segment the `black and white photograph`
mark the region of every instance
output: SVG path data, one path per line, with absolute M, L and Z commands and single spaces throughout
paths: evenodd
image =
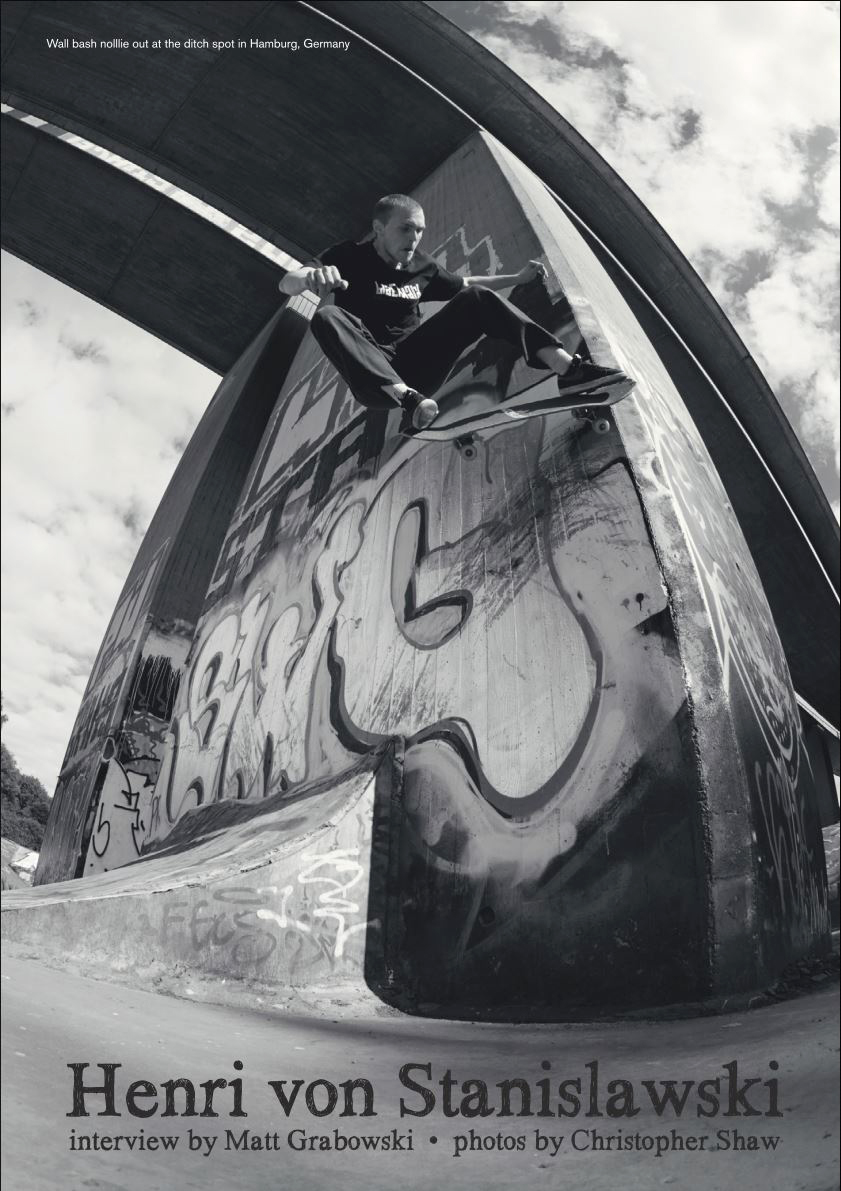
M 319 1190 L 608 1191 L 838 1191 L 839 1181 L 839 3 L 819 0 L 9 0 L 2 7 L 2 1171 L 20 1191 Z

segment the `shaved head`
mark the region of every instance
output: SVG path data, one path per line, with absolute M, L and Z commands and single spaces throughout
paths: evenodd
M 384 224 L 388 222 L 395 210 L 408 215 L 423 214 L 422 207 L 414 199 L 404 194 L 395 193 L 384 196 L 378 200 L 373 209 L 372 220 L 377 221 Z

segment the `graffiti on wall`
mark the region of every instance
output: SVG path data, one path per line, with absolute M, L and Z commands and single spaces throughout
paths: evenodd
M 147 830 L 151 796 L 155 782 L 145 774 L 125 769 L 115 757 L 116 747 L 112 739 L 106 745 L 106 770 L 100 792 L 89 842 L 85 868 L 86 875 L 122 866 L 138 858 Z
M 369 918 L 367 853 L 370 846 L 373 783 L 369 781 L 360 789 L 346 791 L 350 808 L 334 826 L 322 824 L 318 843 L 302 848 L 299 843 L 288 855 L 261 869 L 259 882 L 248 883 L 243 876 L 165 900 L 158 928 L 158 940 L 162 950 L 172 946 L 207 969 L 263 976 L 278 975 L 291 986 L 314 978 L 359 971 L 362 965 L 367 932 L 379 930 L 379 920 Z M 253 830 L 245 828 L 238 835 L 240 846 L 253 851 Z M 279 810 L 280 821 L 261 820 L 260 833 L 281 828 L 285 812 Z
M 188 650 L 184 636 L 172 631 L 165 635 L 151 628 L 145 633 L 124 703 L 122 721 L 106 739 L 101 755 L 100 775 L 94 795 L 92 823 L 86 835 L 84 871 L 86 875 L 119 867 L 138 858 L 143 844 L 158 817 L 154 792 L 162 760 L 165 734 L 174 709 L 180 678 L 179 671 Z
M 366 930 L 370 924 L 364 919 L 364 908 L 358 899 L 364 887 L 365 870 L 359 860 L 358 849 L 340 849 L 321 854 L 304 853 L 302 857 L 303 868 L 297 874 L 298 895 L 304 903 L 315 900 L 307 918 L 294 916 L 290 906 L 296 895 L 296 886 L 290 883 L 281 888 L 270 886 L 267 890 L 278 897 L 279 909 L 262 907 L 256 912 L 259 919 L 273 922 L 281 931 L 293 930 L 304 935 L 319 935 L 323 924 L 332 924 L 334 931 L 328 931 L 327 953 L 337 959 L 345 956 L 347 945 L 352 936 Z
M 205 964 L 212 963 L 246 972 L 260 971 L 270 964 L 283 963 L 285 976 L 293 981 L 315 968 L 328 973 L 349 961 L 360 964 L 359 953 L 351 953 L 351 939 L 363 936 L 372 924 L 365 918 L 363 868 L 354 849 L 346 849 L 320 856 L 301 856 L 302 867 L 294 879 L 283 885 L 228 886 L 210 891 L 208 896 L 193 900 L 173 898 L 164 907 L 159 939 L 162 949 L 174 940 L 182 942 L 195 955 L 201 956 Z M 351 895 L 354 885 L 363 885 L 363 896 Z
M 354 432 L 355 456 L 325 446 L 272 520 L 271 539 L 247 533 L 234 575 L 237 597 L 211 606 L 194 643 L 157 791 L 165 810 L 161 833 L 191 807 L 221 798 L 261 798 L 349 764 L 355 756 L 395 734 L 418 740 L 433 732 L 457 748 L 489 801 L 504 814 L 523 814 L 544 804 L 567 784 L 586 750 L 602 752 L 607 766 L 630 745 L 629 718 L 638 736 L 650 739 L 670 721 L 683 698 L 678 672 L 664 649 L 654 673 L 640 662 L 660 637 L 665 594 L 634 493 L 616 449 L 566 421 L 552 430 L 538 422 L 488 438 L 471 461 L 449 446 L 420 449 L 413 443 L 382 451 L 366 479 L 364 430 Z M 598 782 L 580 777 L 566 797 L 587 806 Z M 619 553 L 621 567 L 594 566 L 608 540 Z M 486 694 L 498 675 L 505 674 L 505 700 L 490 700 Z M 258 503 L 246 523 L 251 527 L 269 520 Z M 599 525 L 587 510 L 594 499 L 606 515 Z M 599 714 L 605 726 L 594 743 L 591 724 Z M 312 491 L 321 475 L 319 499 L 313 508 Z M 466 493 L 464 502 L 450 500 L 453 489 Z M 562 677 L 552 663 L 563 657 Z M 324 470 L 325 453 L 335 470 Z

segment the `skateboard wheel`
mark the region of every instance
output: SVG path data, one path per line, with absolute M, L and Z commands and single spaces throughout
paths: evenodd
M 604 418 L 599 418 L 594 421 L 594 428 L 597 434 L 605 434 L 610 431 L 611 425 L 608 419 Z
M 475 449 L 472 447 L 466 447 L 463 452 L 466 458 L 472 459 L 475 454 Z

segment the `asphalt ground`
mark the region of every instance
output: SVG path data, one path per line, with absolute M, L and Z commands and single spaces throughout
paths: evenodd
M 427 1020 L 342 1002 L 258 1001 L 214 1005 L 212 989 L 184 986 L 176 997 L 53 967 L 7 947 L 2 980 L 3 1173 L 18 1191 L 137 1191 L 236 1188 L 302 1191 L 437 1188 L 573 1188 L 578 1191 L 684 1188 L 690 1191 L 834 1191 L 839 1185 L 839 991 L 833 978 L 805 985 L 814 990 L 733 1014 L 683 1020 L 563 1025 L 501 1025 Z M 82 1090 L 81 1103 L 89 1115 L 74 1115 L 74 1088 L 103 1087 L 113 1077 L 113 1103 L 102 1093 Z M 191 1117 L 185 1087 L 173 1089 L 169 1116 L 164 1083 L 185 1078 L 197 1094 Z M 352 1090 L 349 1116 L 342 1083 L 367 1080 L 372 1115 L 363 1117 L 366 1083 Z M 522 1079 L 531 1103 L 512 1086 L 507 1116 L 499 1082 Z M 677 1098 L 687 1095 L 682 1111 L 660 1103 L 668 1079 Z M 209 1117 L 202 1083 L 223 1079 L 214 1090 Z

